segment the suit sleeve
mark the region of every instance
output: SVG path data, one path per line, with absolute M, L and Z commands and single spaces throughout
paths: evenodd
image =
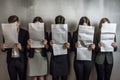
M 117 51 L 117 47 L 116 48 L 115 46 L 114 51 Z M 115 35 L 114 41 L 116 42 L 116 37 Z

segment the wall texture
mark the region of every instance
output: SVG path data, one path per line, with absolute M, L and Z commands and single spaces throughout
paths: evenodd
M 54 20 L 57 15 L 62 15 L 66 18 L 66 22 L 69 26 L 69 30 L 72 32 L 73 32 L 78 24 L 80 17 L 85 16 L 89 17 L 92 25 L 96 27 L 97 27 L 99 22 L 102 17 L 106 17 L 110 19 L 111 22 L 113 22 L 117 23 L 117 37 L 118 47 L 118 51 L 114 53 L 114 66 L 111 78 L 111 80 L 120 80 L 120 75 L 119 77 L 120 71 L 120 51 L 119 46 L 120 48 L 120 35 L 119 37 L 120 31 L 119 33 L 120 27 L 119 28 L 120 22 L 120 0 L 0 0 L 0 23 L 7 22 L 7 19 L 9 16 L 14 14 L 20 17 L 21 25 L 22 28 L 27 29 L 27 24 L 28 22 L 32 22 L 32 19 L 36 16 L 41 16 L 43 19 L 45 23 L 48 32 L 49 30 L 50 32 L 50 24 L 54 23 Z M 9 80 L 9 77 L 7 71 L 6 58 L 6 54 L 1 52 L 0 53 L 0 80 Z M 69 77 L 70 79 L 68 80 L 75 80 L 73 66 L 72 67 L 73 62 L 73 58 L 74 54 L 71 54 L 71 69 Z M 93 65 L 93 70 L 92 70 L 90 79 L 92 80 L 96 80 L 96 74 L 94 66 Z M 51 80 L 51 76 L 49 74 L 47 77 L 47 80 Z M 1 28 L 0 30 L 0 36 L 1 36 Z M 1 37 L 0 37 L 0 41 L 1 41 Z M 49 57 L 50 59 L 50 54 Z

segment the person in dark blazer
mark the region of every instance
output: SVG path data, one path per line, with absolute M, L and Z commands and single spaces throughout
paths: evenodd
M 20 28 L 19 25 L 19 18 L 15 15 L 13 15 L 9 17 L 8 20 L 9 23 L 15 23 L 18 31 L 18 43 L 15 43 L 15 48 L 6 48 L 6 44 L 4 38 L 3 40 L 3 44 L 1 46 L 2 51 L 6 52 L 7 54 L 7 66 L 10 79 L 11 80 L 18 80 L 17 74 L 19 76 L 19 80 L 26 80 L 26 67 L 27 57 L 26 53 L 27 49 L 26 46 L 27 48 L 28 33 L 26 30 Z M 15 54 L 15 51 L 17 55 L 12 56 L 14 55 L 12 54 Z
M 92 66 L 92 59 L 90 60 L 77 60 L 77 49 L 81 44 L 81 43 L 78 39 L 78 30 L 79 26 L 75 32 L 73 32 L 72 45 L 72 49 L 75 53 L 74 64 L 74 68 L 75 72 L 76 80 L 89 80 L 89 78 Z M 90 20 L 85 16 L 81 17 L 81 18 L 79 22 L 79 25 L 88 26 L 90 26 Z M 95 47 L 95 46 L 94 42 L 93 44 L 90 44 L 88 48 L 89 48 L 89 49 L 94 51 Z
M 97 36 L 97 40 L 96 44 L 97 42 L 96 47 L 97 45 L 96 50 L 96 56 L 95 61 L 96 65 L 95 63 L 96 67 L 97 73 L 97 80 L 110 80 L 110 78 L 113 66 L 113 53 L 111 52 L 101 52 L 100 49 L 102 46 L 102 42 L 101 44 L 100 39 L 102 24 L 104 24 L 110 23 L 110 22 L 108 18 L 102 18 L 99 24 L 98 32 Z M 115 52 L 117 49 L 116 36 L 115 39 L 113 43 L 110 43 L 111 45 L 114 49 Z
M 51 56 L 50 67 L 50 73 L 52 76 L 52 80 L 59 80 L 61 77 L 61 80 L 67 80 L 67 76 L 69 72 L 69 65 L 70 67 L 69 62 L 69 55 L 70 49 L 71 35 L 69 31 L 68 34 L 68 42 L 64 43 L 63 47 L 64 45 L 66 49 L 67 47 L 67 50 L 68 54 L 62 55 L 54 56 L 53 49 L 52 47 L 54 43 L 54 40 L 52 40 L 52 31 L 50 34 L 49 40 L 50 38 L 50 47 L 51 45 L 50 50 L 52 54 Z M 62 16 L 60 15 L 56 17 L 55 20 L 55 24 L 65 24 L 65 18 Z
M 32 39 L 29 39 L 28 42 L 28 47 L 27 45 L 29 54 L 28 57 L 28 76 L 32 77 L 32 80 L 37 80 L 37 77 L 39 77 L 39 80 L 45 80 L 45 75 L 47 75 L 47 67 L 48 69 L 47 64 L 47 54 L 46 54 L 48 50 L 48 43 L 47 45 L 48 41 L 48 34 L 45 29 L 45 39 L 41 41 L 44 45 L 44 48 L 31 48 Z M 38 16 L 34 18 L 33 23 L 37 23 L 35 24 L 39 23 L 43 23 L 43 21 L 41 17 Z

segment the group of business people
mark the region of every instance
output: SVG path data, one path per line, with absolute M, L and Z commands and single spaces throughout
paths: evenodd
M 97 40 L 90 44 L 88 48 L 92 51 L 92 55 L 94 55 L 91 60 L 80 60 L 76 59 L 77 55 L 77 49 L 81 44 L 81 43 L 78 39 L 78 27 L 77 30 L 74 32 L 72 37 L 69 31 L 68 34 L 68 41 L 63 44 L 63 45 L 67 50 L 67 54 L 55 56 L 54 53 L 53 49 L 53 45 L 55 42 L 56 41 L 52 40 L 52 33 L 51 31 L 49 35 L 45 30 L 45 39 L 41 41 L 44 46 L 44 48 L 31 48 L 32 41 L 33 41 L 29 36 L 29 32 L 19 27 L 20 23 L 19 22 L 19 17 L 15 15 L 13 15 L 8 18 L 8 23 L 15 23 L 17 28 L 18 36 L 18 43 L 15 43 L 15 47 L 13 48 L 6 48 L 6 44 L 7 45 L 3 36 L 3 44 L 1 44 L 1 49 L 2 51 L 7 53 L 7 66 L 10 79 L 11 80 L 18 80 L 18 76 L 19 76 L 19 80 L 26 80 L 26 77 L 27 75 L 31 77 L 32 79 L 33 80 L 45 80 L 45 78 L 48 72 L 48 65 L 47 52 L 49 51 L 52 53 L 50 63 L 50 73 L 52 76 L 52 80 L 68 80 L 68 78 L 70 67 L 70 57 L 69 55 L 71 51 L 74 51 L 75 55 L 74 60 L 74 69 L 76 77 L 76 80 L 89 80 L 90 73 L 92 68 L 92 62 L 96 62 L 95 63 L 97 74 L 97 80 L 110 80 L 110 78 L 113 66 L 113 53 L 111 52 L 101 52 L 100 48 L 103 46 L 101 42 L 100 43 L 100 39 L 102 24 L 110 23 L 110 21 L 106 18 L 102 18 L 99 25 L 97 35 L 97 37 L 93 37 Z M 89 26 L 90 26 L 90 21 L 86 16 L 82 16 L 80 20 L 78 25 Z M 55 18 L 55 24 L 65 24 L 65 18 L 62 16 L 60 15 Z M 33 19 L 33 23 L 44 23 L 43 19 L 40 17 L 38 16 Z M 111 44 L 110 42 L 111 45 L 114 49 L 115 52 L 117 49 L 116 36 L 115 39 Z M 18 54 L 16 55 L 13 54 Z

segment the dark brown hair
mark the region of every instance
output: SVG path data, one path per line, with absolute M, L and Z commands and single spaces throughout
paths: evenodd
M 76 32 L 78 32 L 79 26 L 80 25 L 84 25 L 82 24 L 87 23 L 88 26 L 90 26 L 90 21 L 88 17 L 84 16 L 82 17 L 81 17 L 77 28 Z
M 14 15 L 10 16 L 8 19 L 8 23 L 13 23 L 17 21 L 18 23 L 19 21 L 19 20 L 18 16 Z
M 90 21 L 88 17 L 84 16 L 82 17 L 81 18 L 79 22 L 79 25 L 84 25 L 82 24 L 87 23 L 88 26 L 90 26 Z
M 101 29 L 103 23 L 107 22 L 110 23 L 109 19 L 107 18 L 102 18 L 99 24 L 99 29 Z
M 65 18 L 61 15 L 60 15 L 56 17 L 55 20 L 55 24 L 65 24 Z
M 38 16 L 33 19 L 33 23 L 38 22 L 43 22 L 43 19 L 40 17 Z

